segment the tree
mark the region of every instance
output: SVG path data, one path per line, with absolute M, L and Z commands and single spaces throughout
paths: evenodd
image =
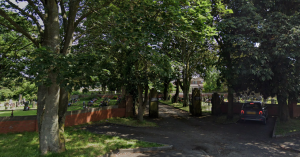
M 70 53 L 70 47 L 73 42 L 74 32 L 81 22 L 96 9 L 100 9 L 106 6 L 111 2 L 104 2 L 106 1 L 95 2 L 76 0 L 78 1 L 33 0 L 26 0 L 27 4 L 25 8 L 23 9 L 9 0 L 1 1 L 0 16 L 0 24 L 10 30 L 16 31 L 29 39 L 38 50 L 36 51 L 34 59 L 35 63 L 39 63 L 40 67 L 36 67 L 39 72 L 36 76 L 38 87 L 38 104 L 39 104 L 37 117 L 38 121 L 40 150 L 42 154 L 46 154 L 49 152 L 60 152 L 65 151 L 64 139 L 63 135 L 65 115 L 68 101 L 68 90 L 61 85 L 59 79 L 66 79 L 62 72 L 60 69 L 68 62 L 54 62 L 58 60 L 62 61 L 67 54 Z M 35 26 L 33 33 L 29 33 L 31 27 L 26 27 L 22 21 L 25 20 Z M 12 13 L 9 11 L 15 11 Z M 55 60 L 49 60 L 50 58 Z
M 295 97 L 294 93 L 299 93 L 299 74 L 296 70 L 299 64 L 298 60 L 299 52 L 299 47 L 297 43 L 299 29 L 298 28 L 299 24 L 296 19 L 300 14 L 296 11 L 299 7 L 299 2 L 295 1 L 285 2 L 287 1 L 274 1 L 239 0 L 229 3 L 229 7 L 235 12 L 230 16 L 224 17 L 219 26 L 221 33 L 219 38 L 219 42 L 222 47 L 221 55 L 223 66 L 222 72 L 230 82 L 231 88 L 238 92 L 249 90 L 250 91 L 260 92 L 265 97 L 277 95 L 279 102 L 280 120 L 287 121 L 289 116 L 288 114 L 287 99 L 290 95 Z

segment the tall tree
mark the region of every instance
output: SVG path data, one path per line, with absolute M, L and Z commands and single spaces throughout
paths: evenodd
M 279 113 L 281 121 L 287 121 L 289 117 L 287 103 L 286 103 L 290 93 L 299 93 L 299 74 L 295 68 L 299 66 L 298 58 L 300 54 L 298 50 L 300 46 L 296 43 L 299 34 L 298 21 L 299 14 L 297 11 L 299 8 L 299 2 L 295 1 L 267 1 L 245 0 L 230 1 L 228 6 L 235 12 L 230 16 L 225 17 L 219 25 L 221 33 L 222 40 L 218 40 L 222 46 L 222 62 L 230 64 L 224 64 L 222 72 L 227 76 L 228 80 L 232 80 L 231 87 L 237 92 L 248 90 L 251 91 L 259 92 L 265 97 L 277 95 L 279 103 Z
M 39 63 L 39 69 L 45 68 L 44 70 L 40 70 L 36 78 L 38 82 L 38 115 L 37 113 L 38 122 L 40 150 L 42 154 L 46 154 L 49 152 L 61 152 L 65 151 L 64 139 L 63 135 L 65 115 L 67 107 L 68 97 L 68 92 L 66 88 L 60 88 L 60 78 L 67 79 L 61 75 L 60 69 L 61 63 L 57 62 L 55 57 L 64 58 L 70 51 L 70 47 L 73 42 L 74 31 L 87 16 L 93 13 L 94 9 L 100 9 L 106 6 L 111 2 L 104 2 L 106 1 L 95 2 L 79 0 L 62 1 L 50 0 L 31 0 L 19 1 L 26 5 L 24 8 L 20 8 L 19 5 L 14 3 L 9 0 L 4 0 L 0 2 L 0 25 L 17 32 L 28 38 L 38 50 L 35 54 L 35 63 Z M 28 23 L 32 23 L 36 28 L 33 34 L 29 33 L 31 27 L 26 27 L 21 20 L 26 19 Z M 49 60 L 49 57 L 53 59 L 55 60 Z

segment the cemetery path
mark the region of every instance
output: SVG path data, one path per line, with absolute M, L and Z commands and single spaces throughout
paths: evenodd
M 277 138 L 271 138 L 273 127 L 275 122 L 274 118 L 269 118 L 267 125 L 256 122 L 249 122 L 232 124 L 226 125 L 213 123 L 211 116 L 201 117 L 192 117 L 186 112 L 163 104 L 159 104 L 159 118 L 155 119 L 149 119 L 145 114 L 145 119 L 156 122 L 159 126 L 155 128 L 136 128 L 110 124 L 100 124 L 87 126 L 86 129 L 95 133 L 104 134 L 136 139 L 145 141 L 168 144 L 174 146 L 172 150 L 154 152 L 138 153 L 128 153 L 112 154 L 111 157 L 144 157 L 148 156 L 155 157 L 181 157 L 210 156 L 221 157 L 226 156 L 230 157 L 251 156 L 256 156 L 260 157 L 267 156 L 283 156 L 300 157 L 300 136 Z

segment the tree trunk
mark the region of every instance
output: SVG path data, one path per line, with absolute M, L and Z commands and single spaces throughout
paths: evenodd
M 102 86 L 102 94 L 106 94 L 106 86 Z
M 227 119 L 233 119 L 233 89 L 229 87 L 228 88 L 228 106 Z
M 121 97 L 124 97 L 126 93 L 126 88 L 127 87 L 123 86 L 121 88 Z
M 53 152 L 57 153 L 63 151 L 60 149 L 59 138 L 59 132 L 58 113 L 60 92 L 60 88 L 56 81 L 58 73 L 53 72 L 53 69 L 49 68 L 48 77 L 51 81 L 51 85 L 47 87 L 42 84 L 38 89 L 38 103 L 39 107 L 38 112 L 38 121 L 40 148 L 41 154 L 45 155 L 49 152 Z M 60 41 L 59 36 L 60 32 L 59 19 L 58 21 L 59 13 L 58 8 L 57 1 L 53 0 L 48 0 L 45 4 L 45 8 L 47 17 L 44 23 L 45 27 L 42 46 L 44 46 L 50 51 L 52 51 L 48 53 L 60 53 Z
M 164 94 L 163 92 L 164 96 L 164 100 L 167 100 L 168 99 L 169 91 L 169 85 L 170 81 L 168 78 L 166 81 L 165 79 L 164 86 Z
M 60 88 L 58 84 L 56 84 L 56 82 L 57 74 L 49 74 L 49 77 L 52 83 L 49 88 L 48 86 L 47 88 L 47 92 L 43 91 L 40 92 L 45 92 L 45 94 L 40 93 L 40 95 L 46 96 L 44 97 L 45 99 L 44 109 L 42 113 L 39 113 L 40 118 L 39 119 L 40 124 L 39 125 L 40 130 L 39 131 L 40 150 L 43 155 L 48 153 L 48 151 L 51 152 L 61 152 L 59 141 L 59 131 L 58 116 L 59 100 L 60 92 Z
M 287 122 L 288 121 L 290 117 L 289 116 L 289 111 L 287 103 L 287 96 L 285 95 L 279 95 L 281 94 L 277 95 L 278 102 L 279 108 L 279 115 L 280 121 L 285 122 Z
M 68 102 L 70 94 L 69 93 L 66 89 L 62 88 L 60 90 L 59 107 L 58 114 L 59 118 L 58 123 L 59 121 L 59 136 L 60 142 L 59 140 L 60 146 L 60 152 L 64 152 L 66 150 L 65 143 L 64 133 L 65 119 L 68 106 Z
M 190 84 L 190 80 L 188 76 L 185 76 L 183 80 L 183 99 L 184 97 L 183 103 L 183 107 L 184 107 L 188 106 L 189 102 L 189 94 Z
M 179 87 L 180 89 L 179 84 L 179 79 L 177 79 L 176 84 L 176 92 L 174 96 L 174 103 L 177 103 L 178 102 L 179 92 Z

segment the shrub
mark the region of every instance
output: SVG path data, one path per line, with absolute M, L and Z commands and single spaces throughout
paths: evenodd
M 117 99 L 119 97 L 115 95 L 115 97 L 114 95 L 112 99 Z

